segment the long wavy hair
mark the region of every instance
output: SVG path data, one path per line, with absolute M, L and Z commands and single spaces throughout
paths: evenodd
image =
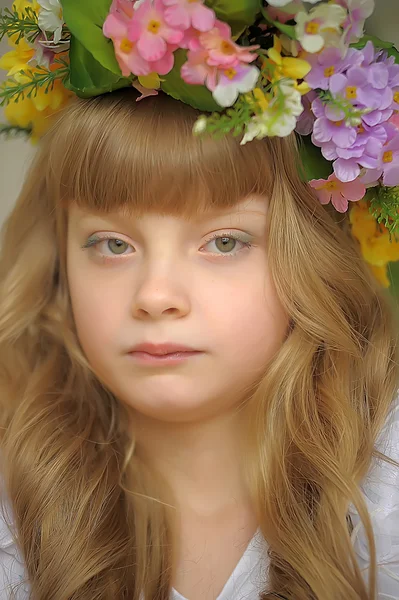
M 242 147 L 232 135 L 217 139 L 193 137 L 192 128 L 198 112 L 162 94 L 137 103 L 135 90 L 122 90 L 88 100 L 74 99 L 41 142 L 15 206 L 4 225 L 0 261 L 0 391 L 2 474 L 34 600 L 138 600 L 142 591 L 146 600 L 168 600 L 171 589 L 178 540 L 173 491 L 136 451 L 134 435 L 127 428 L 127 408 L 96 378 L 81 348 L 73 320 L 66 276 L 67 213 L 70 203 L 99 211 L 128 210 L 135 214 L 150 211 L 190 217 L 214 207 L 230 207 L 253 192 L 268 197 L 268 261 L 279 298 L 289 317 L 287 336 L 243 406 L 243 430 L 247 446 L 248 479 L 261 531 L 269 546 L 270 568 L 260 598 L 272 600 L 277 593 L 290 600 L 375 600 L 376 567 L 373 531 L 360 486 L 378 452 L 376 444 L 397 391 L 399 378 L 396 307 L 388 292 L 374 279 L 350 233 L 347 217 L 321 205 L 302 178 L 295 138 L 256 140 Z M 351 544 L 350 502 L 356 507 L 367 531 L 372 562 L 369 589 L 363 578 Z

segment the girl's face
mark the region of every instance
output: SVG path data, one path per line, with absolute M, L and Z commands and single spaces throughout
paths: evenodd
M 261 377 L 267 364 L 284 341 L 289 321 L 278 299 L 269 272 L 266 240 L 267 204 L 265 198 L 251 197 L 235 207 L 197 220 L 187 221 L 179 217 L 148 214 L 138 219 L 118 213 L 103 216 L 87 213 L 73 205 L 69 212 L 67 255 L 67 271 L 73 312 L 80 343 L 95 373 L 119 400 L 148 417 L 170 422 L 193 421 L 211 417 L 234 407 L 247 397 L 251 385 Z M 183 344 L 201 352 L 177 364 L 143 364 L 129 353 L 135 345 L 146 342 Z M 89 239 L 95 241 L 94 235 L 99 239 L 96 245 L 82 249 Z

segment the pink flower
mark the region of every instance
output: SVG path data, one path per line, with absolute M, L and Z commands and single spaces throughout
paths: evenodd
M 178 45 L 183 37 L 183 31 L 170 27 L 166 22 L 164 16 L 164 7 L 161 0 L 144 0 L 134 12 L 134 17 L 130 20 L 128 28 L 129 40 L 133 42 L 137 42 L 137 48 L 142 57 L 146 60 L 152 62 L 164 59 L 167 65 L 173 64 L 174 61 L 170 45 Z M 165 74 L 165 72 L 157 71 L 161 74 Z
M 123 76 L 127 77 L 132 73 L 136 75 L 146 75 L 155 70 L 141 55 L 138 51 L 137 45 L 132 42 L 128 39 L 128 19 L 126 13 L 117 9 L 115 11 L 108 14 L 103 25 L 103 32 L 106 37 L 112 39 L 114 46 L 116 58 L 121 69 Z M 117 2 L 113 4 L 117 7 Z
M 326 205 L 331 201 L 336 210 L 341 213 L 345 213 L 348 209 L 348 201 L 358 201 L 362 199 L 366 192 L 366 186 L 359 179 L 349 182 L 342 182 L 333 174 L 326 180 L 321 179 L 317 180 L 313 180 L 309 182 L 310 186 L 315 189 L 321 204 Z
M 190 27 L 183 32 L 183 37 L 179 45 L 182 48 L 192 50 L 192 51 L 199 50 L 202 48 L 199 38 L 202 32 L 198 30 L 193 27 Z
M 203 5 L 202 0 L 162 0 L 165 7 L 164 12 L 164 17 L 169 26 L 180 29 L 186 30 L 191 26 L 197 30 L 204 32 L 208 31 L 213 28 L 215 21 L 215 14 L 213 10 Z
M 118 13 L 122 16 L 129 20 L 133 17 L 134 11 L 134 5 L 135 3 L 130 0 L 113 0 L 109 12 L 112 13 Z
M 187 54 L 187 62 L 181 67 L 181 77 L 188 84 L 205 84 L 212 93 L 214 98 L 219 105 L 224 107 L 231 106 L 235 101 L 239 93 L 245 93 L 251 91 L 256 85 L 259 75 L 259 70 L 253 66 L 249 67 L 247 63 L 251 62 L 256 59 L 257 55 L 251 52 L 260 46 L 239 47 L 231 40 L 231 30 L 229 25 L 216 20 L 215 25 L 209 32 L 202 33 L 196 38 L 191 41 L 191 48 Z
M 219 105 L 224 107 L 231 106 L 235 101 L 239 93 L 245 93 L 251 91 L 256 85 L 259 75 L 259 70 L 254 66 L 250 66 L 245 63 L 241 63 L 237 60 L 235 65 L 219 68 L 215 66 L 210 66 L 207 62 L 207 51 L 203 49 L 195 51 L 188 51 L 187 58 L 187 62 L 182 65 L 181 72 L 182 79 L 187 83 L 191 84 L 204 85 L 212 92 L 214 98 Z
M 218 72 L 218 82 L 213 92 L 213 97 L 220 106 L 225 107 L 233 105 L 240 93 L 246 93 L 254 89 L 257 83 L 260 73 L 258 68 L 254 66 L 250 66 L 244 63 L 237 63 L 237 65 L 229 67 Z
M 216 19 L 214 28 L 207 32 L 200 34 L 199 39 L 202 47 L 208 51 L 207 63 L 211 66 L 217 66 L 223 68 L 231 66 L 239 63 L 250 63 L 258 57 L 252 51 L 258 49 L 259 45 L 243 47 L 235 44 L 231 38 L 231 29 L 229 25 Z
M 206 61 L 208 55 L 207 51 L 203 49 L 200 49 L 195 51 L 189 50 L 187 54 L 187 61 L 181 66 L 181 78 L 187 83 L 197 85 L 206 85 L 207 88 L 212 91 L 215 89 L 217 81 L 217 67 L 209 66 Z

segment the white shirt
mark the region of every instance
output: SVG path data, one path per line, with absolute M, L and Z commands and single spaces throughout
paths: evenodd
M 370 470 L 361 488 L 371 515 L 376 542 L 378 570 L 378 600 L 399 600 L 399 469 L 382 461 L 374 461 Z M 219 596 L 216 600 L 259 600 L 259 594 L 266 581 L 268 560 L 266 542 L 258 529 Z M 10 599 L 9 585 L 23 582 L 26 575 L 20 552 L 15 542 L 11 531 L 6 524 L 0 510 L 0 600 Z M 395 460 L 399 462 L 399 395 L 377 444 L 378 449 Z M 365 531 L 355 508 L 351 505 L 349 510 L 354 526 L 352 540 L 359 564 L 367 581 L 369 558 Z M 29 600 L 29 584 L 23 584 L 16 591 L 15 600 Z M 12 524 L 12 511 L 3 496 L 2 501 L 3 508 Z M 188 600 L 176 591 L 172 590 L 171 600 Z

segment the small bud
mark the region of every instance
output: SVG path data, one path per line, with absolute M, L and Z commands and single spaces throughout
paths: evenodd
M 193 128 L 193 134 L 198 135 L 202 133 L 206 130 L 207 122 L 207 118 L 205 115 L 201 115 L 197 120 L 194 125 Z

